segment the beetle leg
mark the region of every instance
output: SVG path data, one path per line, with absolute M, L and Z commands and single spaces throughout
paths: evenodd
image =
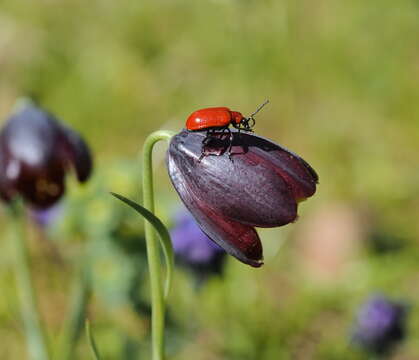
M 214 155 L 212 154 L 206 154 L 205 152 L 205 148 L 210 142 L 214 135 L 216 130 L 211 128 L 209 129 L 208 129 L 205 137 L 202 141 L 202 148 L 200 157 L 198 160 L 198 162 L 202 162 L 201 161 L 204 157 L 210 155 Z
M 232 152 L 233 140 L 234 136 L 233 138 L 233 133 L 228 127 L 227 129 L 229 133 L 229 138 L 228 155 L 229 158 L 232 162 Z
M 227 135 L 228 137 L 228 144 L 224 149 L 223 153 L 227 152 L 230 159 L 231 161 L 231 153 L 233 137 L 233 134 L 229 127 L 226 127 L 222 129 L 221 137 L 224 142 L 224 135 Z
M 201 154 L 198 160 L 198 163 L 202 162 L 201 161 L 205 156 L 205 151 L 204 153 L 205 147 L 208 143 L 210 138 L 210 133 L 211 129 L 208 129 L 205 136 L 202 141 L 202 145 Z
M 211 136 L 211 129 L 208 129 L 206 133 L 206 136 L 202 141 L 203 146 L 206 146 L 208 143 Z
M 202 147 L 201 154 L 198 160 L 200 163 L 205 156 L 221 156 L 227 151 L 230 160 L 232 160 L 231 155 L 233 154 L 231 153 L 233 142 L 233 137 L 234 139 L 233 132 L 227 127 L 220 128 L 214 128 L 208 129 L 206 135 L 202 141 Z M 225 147 L 219 154 L 206 151 L 205 147 L 207 146 L 214 137 L 223 143 L 225 142 Z M 228 136 L 228 139 L 224 140 L 224 136 Z M 226 143 L 228 140 L 228 144 Z
M 198 160 L 198 162 L 199 164 L 206 155 L 204 152 L 204 151 L 202 148 L 201 154 Z

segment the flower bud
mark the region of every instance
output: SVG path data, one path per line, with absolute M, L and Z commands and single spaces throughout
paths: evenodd
M 297 206 L 299 202 L 315 194 L 318 177 L 314 170 L 301 158 L 288 150 L 265 139 L 249 133 L 233 132 L 231 154 L 227 154 L 230 138 L 222 134 L 216 134 L 208 141 L 203 142 L 207 133 L 184 130 L 172 138 L 167 155 L 167 164 L 170 178 L 179 195 L 202 229 L 212 240 L 241 261 L 255 267 L 261 266 L 263 262 L 262 245 L 254 227 L 272 227 L 281 226 L 294 221 L 297 217 Z

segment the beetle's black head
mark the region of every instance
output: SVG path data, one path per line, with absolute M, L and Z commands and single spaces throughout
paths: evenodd
M 252 132 L 256 122 L 254 117 L 265 105 L 269 103 L 269 100 L 267 100 L 257 108 L 255 112 L 251 114 L 248 118 L 243 117 L 237 127 L 236 125 L 235 127 L 241 130 Z
M 243 117 L 242 120 L 241 120 L 238 128 L 245 131 L 252 132 L 255 124 L 255 119 L 252 117 L 247 118 Z

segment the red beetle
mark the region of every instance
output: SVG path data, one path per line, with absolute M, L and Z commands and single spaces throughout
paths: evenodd
M 187 120 L 186 125 L 187 130 L 195 131 L 198 130 L 207 130 L 211 128 L 221 129 L 229 126 L 230 124 L 238 128 L 245 128 L 249 130 L 251 129 L 246 118 L 239 112 L 233 111 L 226 107 L 214 107 L 210 108 L 207 108 L 195 111 L 189 116 Z
M 232 111 L 226 107 L 218 107 L 206 108 L 193 112 L 188 118 L 186 122 L 186 129 L 191 131 L 210 130 L 222 130 L 226 129 L 231 125 L 240 130 L 251 131 L 255 123 L 254 115 L 256 115 L 269 101 L 265 101 L 249 118 L 244 117 L 240 112 Z
M 268 100 L 258 107 L 256 111 L 247 118 L 243 116 L 240 112 L 232 111 L 227 107 L 218 107 L 206 108 L 195 111 L 187 118 L 186 125 L 186 129 L 190 131 L 207 131 L 207 135 L 203 141 L 203 146 L 207 145 L 217 130 L 222 132 L 227 131 L 229 134 L 228 154 L 231 159 L 231 151 L 233 138 L 233 134 L 228 127 L 231 125 L 238 130 L 251 131 L 255 124 L 254 116 L 269 102 Z M 203 150 L 200 161 L 205 156 Z

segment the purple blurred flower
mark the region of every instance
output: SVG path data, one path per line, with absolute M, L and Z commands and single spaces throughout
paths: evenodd
M 381 295 L 376 295 L 368 300 L 361 308 L 358 314 L 355 329 L 353 333 L 353 341 L 364 349 L 377 354 L 385 354 L 391 351 L 397 343 L 401 341 L 405 337 L 406 329 L 406 316 L 407 310 L 405 304 L 392 301 Z
M 207 235 L 205 235 L 191 215 L 186 210 L 178 213 L 175 219 L 175 224 L 171 232 L 171 237 L 175 254 L 178 260 L 183 264 L 193 269 L 204 273 L 213 272 L 217 273 L 221 271 L 226 253 L 223 249 L 209 239 Z
M 48 227 L 54 223 L 62 214 L 63 210 L 62 205 L 61 203 L 57 203 L 50 207 L 43 209 L 31 209 L 30 214 L 31 217 L 34 222 L 39 226 L 44 228 Z
M 87 145 L 78 133 L 61 124 L 55 117 L 32 104 L 28 103 L 21 107 L 19 111 L 12 115 L 0 132 L 0 196 L 7 202 L 19 195 L 34 208 L 46 208 L 54 204 L 65 193 L 65 174 L 70 166 L 74 166 L 79 182 L 85 182 L 89 177 L 92 170 L 92 159 Z
M 231 160 L 226 152 L 229 145 L 229 137 L 220 134 L 211 136 L 211 140 L 202 145 L 207 133 L 184 130 L 172 138 L 168 152 L 167 163 L 170 178 L 180 197 L 204 232 L 227 252 L 241 261 L 254 267 L 260 267 L 263 263 L 262 245 L 254 227 L 277 227 L 295 221 L 297 217 L 297 204 L 315 193 L 318 179 L 317 174 L 303 159 L 288 150 L 265 139 L 248 133 L 233 132 Z

